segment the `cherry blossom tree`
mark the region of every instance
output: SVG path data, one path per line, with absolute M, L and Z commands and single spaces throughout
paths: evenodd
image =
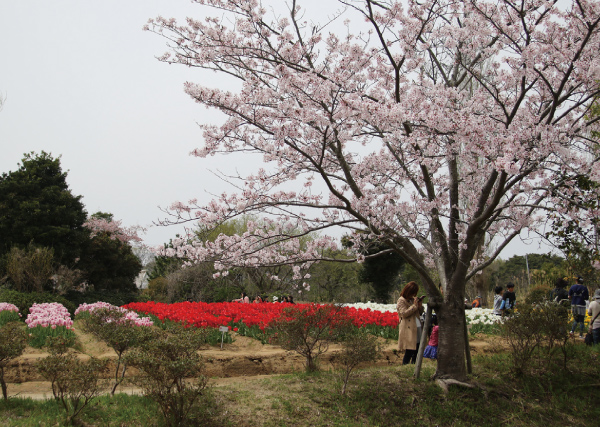
M 101 233 L 106 233 L 113 241 L 115 239 L 127 244 L 142 242 L 142 238 L 139 235 L 140 232 L 145 232 L 144 228 L 140 226 L 135 226 L 127 227 L 123 226 L 121 220 L 114 220 L 111 214 L 106 214 L 99 212 L 90 216 L 83 226 L 90 230 L 92 238 Z
M 241 0 L 196 0 L 202 6 L 214 10 L 214 17 L 198 20 L 190 18 L 183 24 L 161 17 L 151 20 L 145 28 L 166 38 L 170 49 L 159 60 L 213 71 L 237 79 L 239 90 L 225 90 L 188 82 L 184 90 L 199 104 L 219 110 L 228 118 L 222 126 L 204 125 L 204 146 L 192 152 L 199 157 L 236 152 L 261 156 L 265 166 L 246 176 L 239 176 L 236 193 L 222 195 L 206 206 L 193 200 L 171 206 L 174 222 L 197 221 L 209 226 L 243 214 L 265 214 L 273 222 L 267 226 L 250 225 L 243 235 L 221 237 L 210 243 L 180 239 L 170 253 L 191 260 L 217 259 L 216 268 L 227 269 L 234 265 L 257 265 L 313 261 L 334 244 L 333 238 L 315 238 L 300 252 L 297 237 L 339 226 L 353 233 L 364 230 L 387 250 L 400 254 L 418 273 L 440 322 L 438 377 L 462 380 L 466 377 L 464 345 L 464 292 L 466 282 L 484 268 L 523 230 L 543 226 L 547 211 L 562 210 L 555 195 L 569 196 L 571 170 L 599 180 L 600 169 L 591 132 L 598 129 L 598 119 L 588 120 L 590 106 L 599 93 L 600 65 L 600 1 L 482 0 L 449 1 L 339 0 L 339 12 L 321 24 L 313 22 L 320 11 L 305 9 L 301 0 L 275 1 Z M 493 237 L 497 247 L 485 261 L 476 257 L 486 237 Z M 587 215 L 574 209 L 570 215 Z

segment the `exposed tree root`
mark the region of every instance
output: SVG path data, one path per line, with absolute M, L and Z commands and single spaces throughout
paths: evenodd
M 449 390 L 449 386 L 454 385 L 473 389 L 476 388 L 483 388 L 470 383 L 464 382 L 449 378 L 445 379 L 443 379 L 439 378 L 435 380 L 437 385 L 443 390 L 444 394 L 447 394 Z
M 444 395 L 448 395 L 449 387 L 452 385 L 473 389 L 477 389 L 481 390 L 487 399 L 492 394 L 502 396 L 509 399 L 511 397 L 504 392 L 497 389 L 490 389 L 478 383 L 470 383 L 450 378 L 433 378 L 436 383 L 443 391 Z

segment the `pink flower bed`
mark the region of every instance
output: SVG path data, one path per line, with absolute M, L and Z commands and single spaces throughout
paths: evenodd
M 72 329 L 73 322 L 67 309 L 61 303 L 44 303 L 40 304 L 34 303 L 30 308 L 30 313 L 25 321 L 29 328 L 34 328 L 38 326 L 55 328 L 62 325 L 68 329 Z
M 18 308 L 18 307 L 13 304 L 4 302 L 1 302 L 0 305 L 0 312 L 5 311 L 10 311 L 15 312 L 19 314 L 20 317 L 21 315 Z
M 126 321 L 130 321 L 136 326 L 152 326 L 153 324 L 152 320 L 148 317 L 141 317 L 136 313 L 132 311 L 103 302 L 95 302 L 97 303 L 89 304 L 83 303 L 77 308 L 75 312 L 75 316 L 82 312 L 92 312 L 98 309 L 103 309 L 116 310 L 125 313 L 123 320 Z

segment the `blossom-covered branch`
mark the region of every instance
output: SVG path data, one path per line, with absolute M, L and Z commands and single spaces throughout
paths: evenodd
M 141 226 L 123 227 L 121 221 L 108 220 L 104 218 L 90 217 L 83 225 L 92 232 L 92 237 L 100 233 L 105 233 L 113 240 L 117 239 L 124 243 L 141 242 L 142 240 L 138 233 L 146 231 Z

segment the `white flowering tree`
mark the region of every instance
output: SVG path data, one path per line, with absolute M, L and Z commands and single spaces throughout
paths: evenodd
M 201 6 L 214 8 L 215 17 L 199 20 L 188 18 L 184 24 L 160 17 L 149 22 L 146 28 L 167 38 L 170 49 L 160 60 L 210 70 L 239 79 L 240 89 L 234 92 L 187 82 L 184 90 L 198 103 L 219 110 L 228 117 L 222 126 L 204 125 L 205 145 L 192 153 L 201 157 L 236 152 L 261 156 L 265 165 L 249 176 L 241 176 L 236 193 L 224 194 L 205 207 L 194 201 L 172 205 L 175 221 L 201 221 L 205 226 L 248 213 L 271 215 L 272 224 L 252 225 L 240 236 L 222 236 L 210 244 L 180 239 L 171 253 L 192 260 L 218 259 L 217 268 L 227 269 L 234 265 L 264 265 L 315 260 L 334 241 L 325 237 L 312 240 L 302 252 L 296 238 L 311 232 L 342 226 L 351 232 L 368 229 L 369 237 L 385 243 L 386 251 L 395 251 L 417 270 L 440 323 L 438 378 L 465 379 L 464 326 L 464 284 L 487 265 L 524 229 L 541 226 L 547 210 L 562 209 L 554 203 L 555 194 L 567 195 L 572 185 L 564 171 L 576 170 L 598 180 L 600 172 L 590 132 L 598 127 L 597 119 L 586 119 L 592 101 L 599 93 L 600 64 L 599 1 L 483 0 L 447 1 L 339 0 L 339 13 L 324 24 L 313 23 L 300 0 L 289 0 L 284 14 L 281 1 L 233 0 L 196 0 Z M 487 236 L 493 236 L 498 246 L 487 260 L 477 259 L 478 248 Z

